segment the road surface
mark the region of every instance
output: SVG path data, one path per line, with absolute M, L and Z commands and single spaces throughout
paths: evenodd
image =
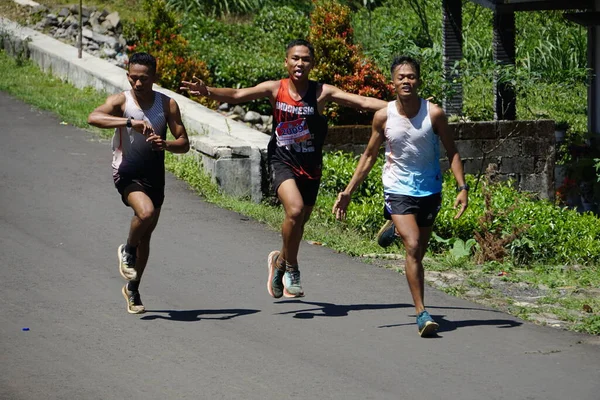
M 418 337 L 412 303 L 404 276 L 307 243 L 301 245 L 301 268 L 306 297 L 300 300 L 274 300 L 266 292 L 266 255 L 280 246 L 280 234 L 243 216 L 204 202 L 181 181 L 167 175 L 167 199 L 152 244 L 152 252 L 140 291 L 148 312 L 139 316 L 127 314 L 116 259 L 116 247 L 125 240 L 131 211 L 123 206 L 112 182 L 110 144 L 85 131 L 60 124 L 60 120 L 0 93 L 1 150 L 0 154 L 0 399 L 315 399 L 449 399 L 472 400 L 491 399 L 600 400 L 600 346 L 597 338 L 538 326 L 428 288 L 426 298 L 431 314 L 442 324 L 438 338 L 426 339 Z

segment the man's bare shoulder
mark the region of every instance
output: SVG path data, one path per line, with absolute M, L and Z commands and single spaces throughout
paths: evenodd
M 119 92 L 121 93 L 114 94 L 107 97 L 106 102 L 108 104 L 115 106 L 119 106 L 125 104 L 126 100 L 126 97 L 124 92 Z
M 442 107 L 428 100 L 429 104 L 429 112 L 431 117 L 436 118 L 445 118 L 445 113 Z
M 386 106 L 382 108 L 375 112 L 374 117 L 374 118 L 383 119 L 387 120 L 387 115 L 388 107 Z

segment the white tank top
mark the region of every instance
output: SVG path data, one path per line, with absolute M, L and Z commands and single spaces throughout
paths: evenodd
M 442 179 L 440 167 L 440 153 L 439 138 L 433 129 L 430 117 L 429 108 L 430 102 L 420 98 L 420 110 L 414 118 L 408 118 L 400 115 L 397 110 L 396 101 L 389 102 L 387 109 L 387 119 L 385 131 L 386 144 L 385 155 L 385 163 L 382 174 L 383 185 L 385 193 L 422 197 L 440 193 L 442 189 Z

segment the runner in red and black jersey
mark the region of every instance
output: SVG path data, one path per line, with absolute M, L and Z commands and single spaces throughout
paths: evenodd
M 314 65 L 314 51 L 312 45 L 304 40 L 294 40 L 287 45 L 285 64 L 289 77 L 278 81 L 265 81 L 253 87 L 237 89 L 208 87 L 200 80 L 194 77 L 193 82 L 182 82 L 182 90 L 188 90 L 191 95 L 205 96 L 218 101 L 234 104 L 246 102 L 265 97 L 269 99 L 273 108 L 273 127 L 271 139 L 268 146 L 268 158 L 272 175 L 273 187 L 285 210 L 285 218 L 282 225 L 283 244 L 281 250 L 270 252 L 268 259 L 269 277 L 267 283 L 269 294 L 274 297 L 300 297 L 304 295 L 300 280 L 300 273 L 298 269 L 298 252 L 305 224 L 308 220 L 315 204 L 321 177 L 322 159 L 322 149 L 327 131 L 327 120 L 322 114 L 327 102 L 335 102 L 341 105 L 374 112 L 388 105 L 386 101 L 345 92 L 334 86 L 309 80 L 309 73 Z

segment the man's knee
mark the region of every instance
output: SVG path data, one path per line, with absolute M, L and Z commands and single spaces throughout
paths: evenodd
M 149 223 L 154 222 L 158 215 L 157 211 L 153 206 L 149 205 L 148 206 L 140 207 L 140 209 L 136 211 L 136 215 L 141 221 L 145 223 Z
M 303 204 L 299 202 L 300 203 L 294 203 L 287 206 L 285 211 L 288 218 L 300 223 L 303 223 L 305 218 L 305 208 Z
M 407 257 L 415 258 L 415 259 L 419 258 L 419 256 L 421 252 L 421 248 L 420 241 L 418 237 L 409 237 L 404 239 L 404 245 Z

